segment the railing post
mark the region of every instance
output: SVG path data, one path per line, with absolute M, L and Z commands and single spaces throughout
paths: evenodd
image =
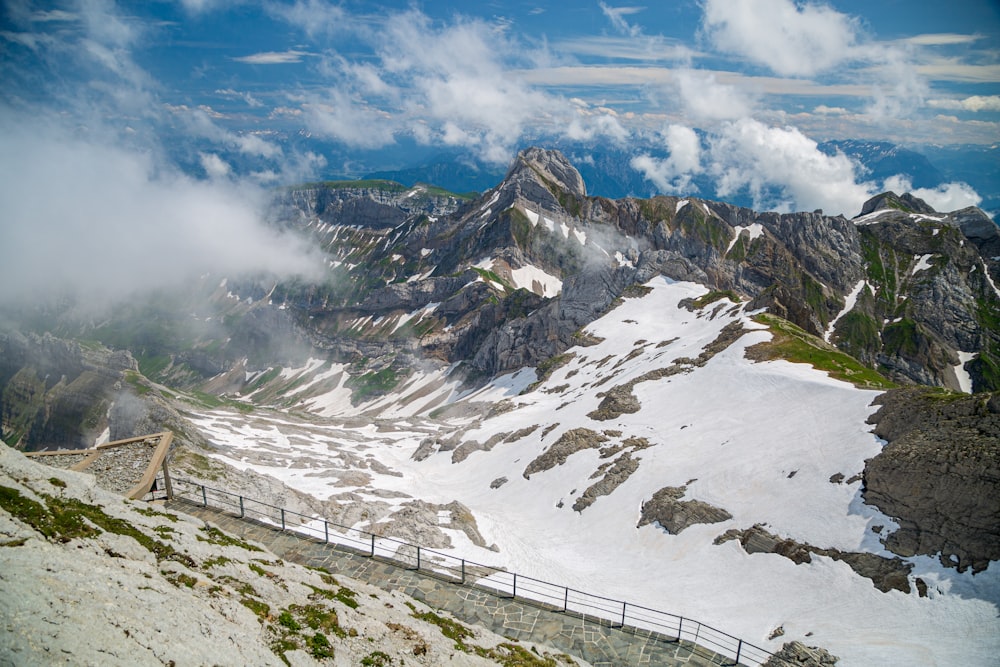
M 680 617 L 678 628 L 678 633 L 677 635 L 678 643 L 681 639 L 682 631 L 684 618 Z
M 201 485 L 202 494 L 203 498 L 203 506 L 207 508 L 207 496 L 206 489 L 205 485 Z
M 463 586 L 466 582 L 466 574 L 465 561 L 463 558 L 461 561 L 461 583 Z
M 416 551 L 416 569 L 419 573 L 421 562 L 421 549 L 418 545 Z
M 162 465 L 162 469 L 164 481 L 164 484 L 168 500 L 172 500 L 174 496 L 171 478 L 168 468 L 166 458 L 164 458 Z
M 568 594 L 569 590 L 567 586 L 564 589 L 564 606 L 563 611 L 565 614 L 568 610 Z
M 285 531 L 286 527 L 285 520 L 285 511 L 282 507 L 280 511 L 281 515 L 281 531 Z
M 515 572 L 513 575 L 513 588 L 512 599 L 516 599 L 517 595 L 516 590 L 517 579 L 517 575 Z
M 375 557 L 375 541 L 376 537 L 375 534 L 371 534 L 371 557 Z
M 329 534 L 328 523 L 326 519 L 324 519 L 324 543 L 328 544 L 329 542 Z
M 240 519 L 245 518 L 244 498 L 241 496 L 239 496 L 240 512 Z
M 737 649 L 735 661 L 738 666 L 739 664 L 743 642 L 741 638 L 738 643 L 738 647 Z
M 626 613 L 627 602 L 623 602 L 623 605 L 621 621 L 621 626 L 623 629 L 625 625 Z

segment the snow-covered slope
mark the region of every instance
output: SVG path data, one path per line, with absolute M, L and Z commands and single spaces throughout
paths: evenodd
M 893 557 L 879 539 L 895 527 L 890 519 L 862 502 L 859 472 L 883 445 L 866 424 L 876 392 L 858 389 L 805 365 L 783 361 L 751 362 L 745 349 L 770 339 L 771 333 L 740 305 L 724 299 L 697 307 L 706 287 L 659 277 L 647 284 L 645 295 L 631 298 L 586 328 L 580 339 L 598 343 L 568 350 L 529 393 L 521 393 L 537 377 L 530 370 L 502 377 L 473 396 L 461 396 L 442 373 L 418 374 L 404 392 L 444 406 L 489 400 L 493 409 L 480 419 L 469 409 L 460 417 L 434 420 L 413 410 L 391 421 L 363 420 L 341 393 L 302 407 L 321 406 L 326 419 L 206 411 L 192 419 L 219 448 L 214 456 L 235 466 L 269 474 L 334 505 L 367 504 L 359 527 L 380 521 L 388 530 L 394 514 L 417 499 L 440 506 L 457 500 L 471 510 L 483 547 L 455 526 L 444 529 L 456 554 L 552 582 L 694 618 L 772 650 L 791 639 L 805 639 L 842 657 L 841 665 L 986 665 L 1000 652 L 1000 572 L 995 565 L 977 575 L 960 574 L 926 557 L 911 558 L 907 589 L 882 592 L 842 560 L 813 553 L 810 562 L 798 563 L 775 553 L 748 553 L 737 539 L 716 539 L 760 524 L 768 533 L 819 549 Z M 659 517 L 643 519 L 644 506 L 661 490 L 679 502 L 674 512 L 716 523 L 689 523 L 667 533 Z

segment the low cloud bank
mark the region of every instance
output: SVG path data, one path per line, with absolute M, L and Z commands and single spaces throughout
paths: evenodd
M 321 258 L 301 240 L 267 225 L 263 214 L 269 197 L 264 190 L 227 179 L 220 167 L 212 181 L 199 181 L 157 161 L 154 155 L 91 135 L 82 137 L 58 126 L 6 114 L 0 118 L 0 203 L 4 218 L 0 231 L 0 303 L 25 303 L 57 297 L 70 297 L 79 305 L 105 306 L 155 289 L 176 288 L 202 275 L 319 278 L 322 274 Z
M 631 166 L 665 194 L 691 194 L 692 179 L 697 176 L 708 176 L 714 184 L 716 195 L 724 199 L 746 193 L 752 198 L 754 209 L 784 212 L 820 209 L 831 215 L 856 216 L 867 199 L 883 191 L 910 192 L 926 201 L 937 210 L 948 211 L 979 204 L 981 197 L 966 183 L 948 183 L 933 189 L 913 189 L 910 181 L 903 176 L 895 176 L 882 183 L 866 180 L 861 166 L 840 152 L 830 155 L 820 150 L 817 143 L 793 127 L 773 127 L 753 119 L 742 119 L 726 123 L 700 139 L 692 129 L 672 124 L 662 132 L 663 146 L 670 156 L 663 160 L 644 153 L 632 159 Z

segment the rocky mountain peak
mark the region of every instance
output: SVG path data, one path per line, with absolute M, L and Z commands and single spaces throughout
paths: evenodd
M 565 157 L 560 151 L 531 147 L 520 152 L 514 161 L 505 178 L 505 182 L 520 182 L 526 180 L 541 181 L 549 189 L 555 188 L 576 196 L 586 197 L 586 188 L 582 177 L 579 172 Z
M 865 202 L 862 208 L 861 215 L 866 215 L 879 210 L 892 209 L 915 213 L 930 214 L 936 213 L 935 209 L 919 198 L 907 193 L 901 195 L 888 191 L 875 196 Z

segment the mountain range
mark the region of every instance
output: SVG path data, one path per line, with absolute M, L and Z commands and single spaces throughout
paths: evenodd
M 45 306 L 10 314 L 0 340 L 3 440 L 19 448 L 76 447 L 168 428 L 179 436 L 175 465 L 186 474 L 244 492 L 287 496 L 300 509 L 535 576 L 695 617 L 774 650 L 789 637 L 821 644 L 848 664 L 988 664 L 998 649 L 1000 462 L 1000 230 L 978 207 L 940 213 L 910 194 L 886 192 L 870 200 L 854 220 L 815 212 L 776 214 L 694 197 L 610 198 L 590 195 L 583 174 L 560 152 L 533 148 L 521 152 L 498 184 L 476 195 L 379 179 L 314 183 L 284 189 L 274 197 L 274 224 L 303 235 L 325 255 L 328 273 L 323 282 L 267 282 L 232 276 L 205 276 L 188 290 L 120 307 L 96 320 Z M 879 155 L 890 171 L 900 153 L 886 146 L 840 146 Z M 932 181 L 933 165 L 917 164 Z

